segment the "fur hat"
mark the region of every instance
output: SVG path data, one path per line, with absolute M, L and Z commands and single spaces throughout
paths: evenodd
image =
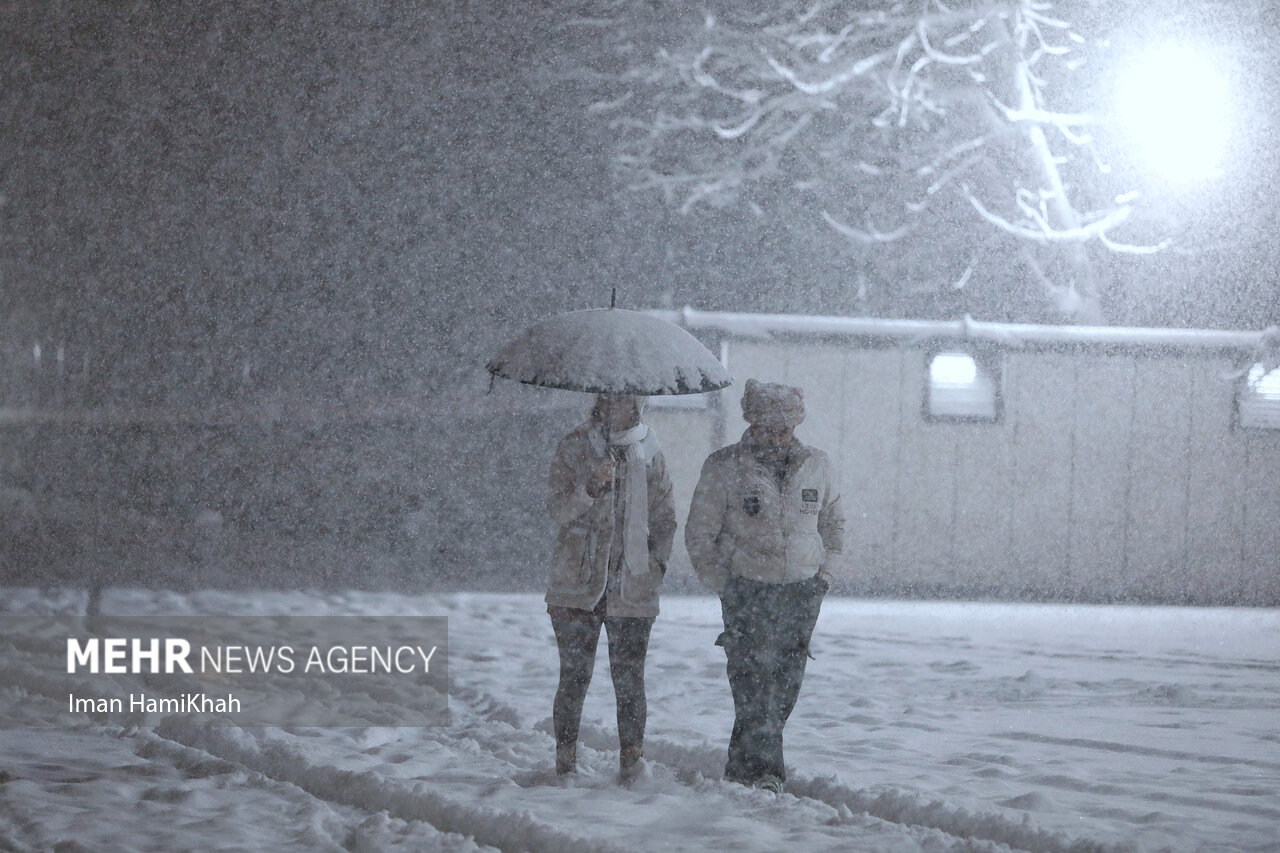
M 749 424 L 770 427 L 795 427 L 804 420 L 806 413 L 804 402 L 804 391 L 800 388 L 781 384 L 761 382 L 748 378 L 741 402 L 743 417 Z

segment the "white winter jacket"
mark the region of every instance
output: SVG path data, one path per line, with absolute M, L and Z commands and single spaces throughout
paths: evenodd
M 839 573 L 842 557 L 844 524 L 839 491 L 828 455 L 795 441 L 781 482 L 755 458 L 747 434 L 738 443 L 718 450 L 706 460 L 693 497 L 684 537 L 697 576 L 718 594 L 731 574 L 766 583 L 790 583 L 821 575 L 829 582 Z
M 676 527 L 672 487 L 656 436 L 651 430 L 640 444 L 647 467 L 649 572 L 634 575 L 620 570 L 623 493 L 626 488 L 625 464 L 615 466 L 615 487 L 595 499 L 585 492 L 591 471 L 607 453 L 596 432 L 594 442 L 591 421 L 570 432 L 559 444 L 550 470 L 548 508 L 551 518 L 560 525 L 545 599 L 548 605 L 592 610 L 606 591 L 608 616 L 647 617 L 658 615 L 658 589 L 664 575 Z

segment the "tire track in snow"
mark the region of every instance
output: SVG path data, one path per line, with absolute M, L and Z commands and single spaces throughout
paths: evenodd
M 280 741 L 264 743 L 243 730 L 231 728 L 210 728 L 198 729 L 162 726 L 156 728 L 157 736 L 247 767 L 275 780 L 291 782 L 320 800 L 346 805 L 374 815 L 383 812 L 400 820 L 426 822 L 441 833 L 473 839 L 476 844 L 508 853 L 624 853 L 624 849 L 595 839 L 578 838 L 532 815 L 527 809 L 518 812 L 474 805 L 431 791 L 421 781 L 390 778 L 372 770 L 350 770 L 312 763 L 296 745 Z
M 786 784 L 787 794 L 824 803 L 842 815 L 862 813 L 891 824 L 937 830 L 962 844 L 979 843 L 980 847 L 962 847 L 958 849 L 1014 849 L 1031 853 L 1129 853 L 1137 849 L 1131 844 L 1114 845 L 1087 839 L 1072 839 L 1064 833 L 1037 827 L 1026 817 L 1021 822 L 995 813 L 975 812 L 950 805 L 941 800 L 929 800 L 917 794 L 894 789 L 875 792 L 851 787 L 836 777 L 822 778 L 793 775 Z M 647 735 L 644 756 L 672 768 L 677 779 L 691 785 L 700 777 L 719 782 L 724 759 L 724 751 L 708 746 L 694 747 Z M 584 724 L 581 738 L 592 748 L 604 750 L 615 736 L 611 730 Z
M 324 823 L 325 818 L 343 828 L 342 836 L 333 839 L 332 849 L 359 851 L 370 849 L 371 844 L 381 849 L 388 846 L 388 836 L 415 836 L 419 842 L 428 835 L 436 836 L 431 840 L 442 840 L 437 849 L 459 853 L 486 853 L 482 849 L 462 838 L 447 839 L 432 826 L 411 823 L 399 828 L 390 828 L 373 816 L 354 826 L 339 804 L 315 796 L 288 781 L 274 778 L 202 750 L 184 745 L 147 729 L 125 730 L 120 736 L 139 740 L 134 754 L 150 761 L 162 760 L 186 774 L 238 771 L 246 777 L 246 784 L 258 790 L 269 791 L 287 802 L 298 802 L 317 812 L 320 820 L 312 819 L 310 823 Z M 306 842 L 312 850 L 319 851 L 330 848 L 319 844 L 313 839 Z M 315 826 L 303 830 L 315 834 Z M 447 843 L 453 840 L 462 843 Z
M 327 806 L 335 804 L 347 806 L 374 817 L 384 813 L 412 826 L 423 824 L 439 835 L 454 840 L 443 850 L 476 851 L 494 850 L 513 853 L 627 853 L 625 849 L 594 839 L 579 838 L 533 816 L 527 809 L 516 813 L 506 810 L 476 806 L 427 790 L 421 782 L 386 777 L 373 770 L 346 770 L 335 766 L 314 764 L 296 745 L 280 741 L 265 744 L 253 735 L 270 729 L 245 729 L 229 726 L 197 727 L 167 720 L 153 728 L 139 728 L 133 733 L 146 739 L 144 750 L 164 750 L 175 765 L 217 759 L 261 775 L 267 784 L 276 783 L 300 789 Z M 519 724 L 519 713 L 482 692 L 462 690 L 482 706 L 475 709 L 477 716 L 493 723 Z M 32 691 L 54 700 L 52 692 Z
M 1013 731 L 993 734 L 993 736 L 1010 740 L 1040 743 L 1162 758 L 1178 761 L 1213 764 L 1248 766 L 1266 770 L 1280 771 L 1280 763 L 1250 758 L 1225 756 L 1149 747 L 1090 739 L 1061 737 L 1025 732 Z
M 1028 815 L 1020 822 L 995 813 L 975 812 L 952 806 L 941 800 L 927 800 L 917 794 L 894 790 L 876 793 L 851 788 L 837 778 L 798 777 L 787 782 L 788 791 L 836 806 L 843 806 L 852 811 L 861 811 L 890 822 L 929 826 L 960 837 L 980 838 L 1032 853 L 1131 853 L 1137 849 L 1133 844 L 1114 845 L 1089 839 L 1072 839 L 1064 833 L 1044 829 L 1033 824 Z
M 787 794 L 827 804 L 842 816 L 861 813 L 892 824 L 935 830 L 953 838 L 958 850 L 991 850 L 992 845 L 1035 853 L 1130 853 L 1137 848 L 1131 844 L 1109 844 L 1089 839 L 1072 839 L 1064 833 L 1035 826 L 1027 815 L 1020 821 L 994 813 L 974 812 L 899 790 L 873 792 L 852 788 L 836 777 L 824 778 L 793 776 L 787 782 Z M 708 744 L 692 745 L 646 734 L 645 758 L 670 768 L 676 781 L 694 788 L 703 779 L 736 789 L 739 785 L 721 782 L 724 751 Z M 482 717 L 519 727 L 520 712 L 479 688 L 455 684 L 468 698 L 470 704 Z M 616 731 L 586 722 L 582 724 L 579 739 L 584 746 L 603 752 L 617 751 Z M 553 739 L 550 718 L 541 721 L 533 727 Z

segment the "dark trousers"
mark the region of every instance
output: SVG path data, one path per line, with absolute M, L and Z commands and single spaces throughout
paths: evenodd
M 725 631 L 716 642 L 726 648 L 727 672 L 735 707 L 735 717 L 724 775 L 727 780 L 751 783 L 768 774 L 786 779 L 783 751 L 783 729 L 797 701 L 809 653 L 809 644 L 824 593 L 824 585 L 816 578 L 791 584 L 766 584 L 732 576 L 721 597 Z
M 585 696 L 592 678 L 601 625 L 607 630 L 610 668 L 616 698 L 619 741 L 622 749 L 638 749 L 642 746 L 647 716 L 644 676 L 644 669 L 648 643 L 653 622 L 653 617 L 605 617 L 603 603 L 593 611 L 575 610 L 561 607 L 551 608 L 551 619 L 559 650 L 560 676 L 553 707 L 553 721 L 557 747 L 576 745 Z

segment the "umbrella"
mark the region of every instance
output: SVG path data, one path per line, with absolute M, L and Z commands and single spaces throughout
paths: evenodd
M 555 315 L 535 323 L 504 347 L 486 366 L 490 374 L 532 385 L 586 392 L 643 396 L 696 394 L 716 390 L 732 383 L 732 377 L 706 347 L 681 327 L 648 314 L 624 309 L 610 308 L 582 310 Z

